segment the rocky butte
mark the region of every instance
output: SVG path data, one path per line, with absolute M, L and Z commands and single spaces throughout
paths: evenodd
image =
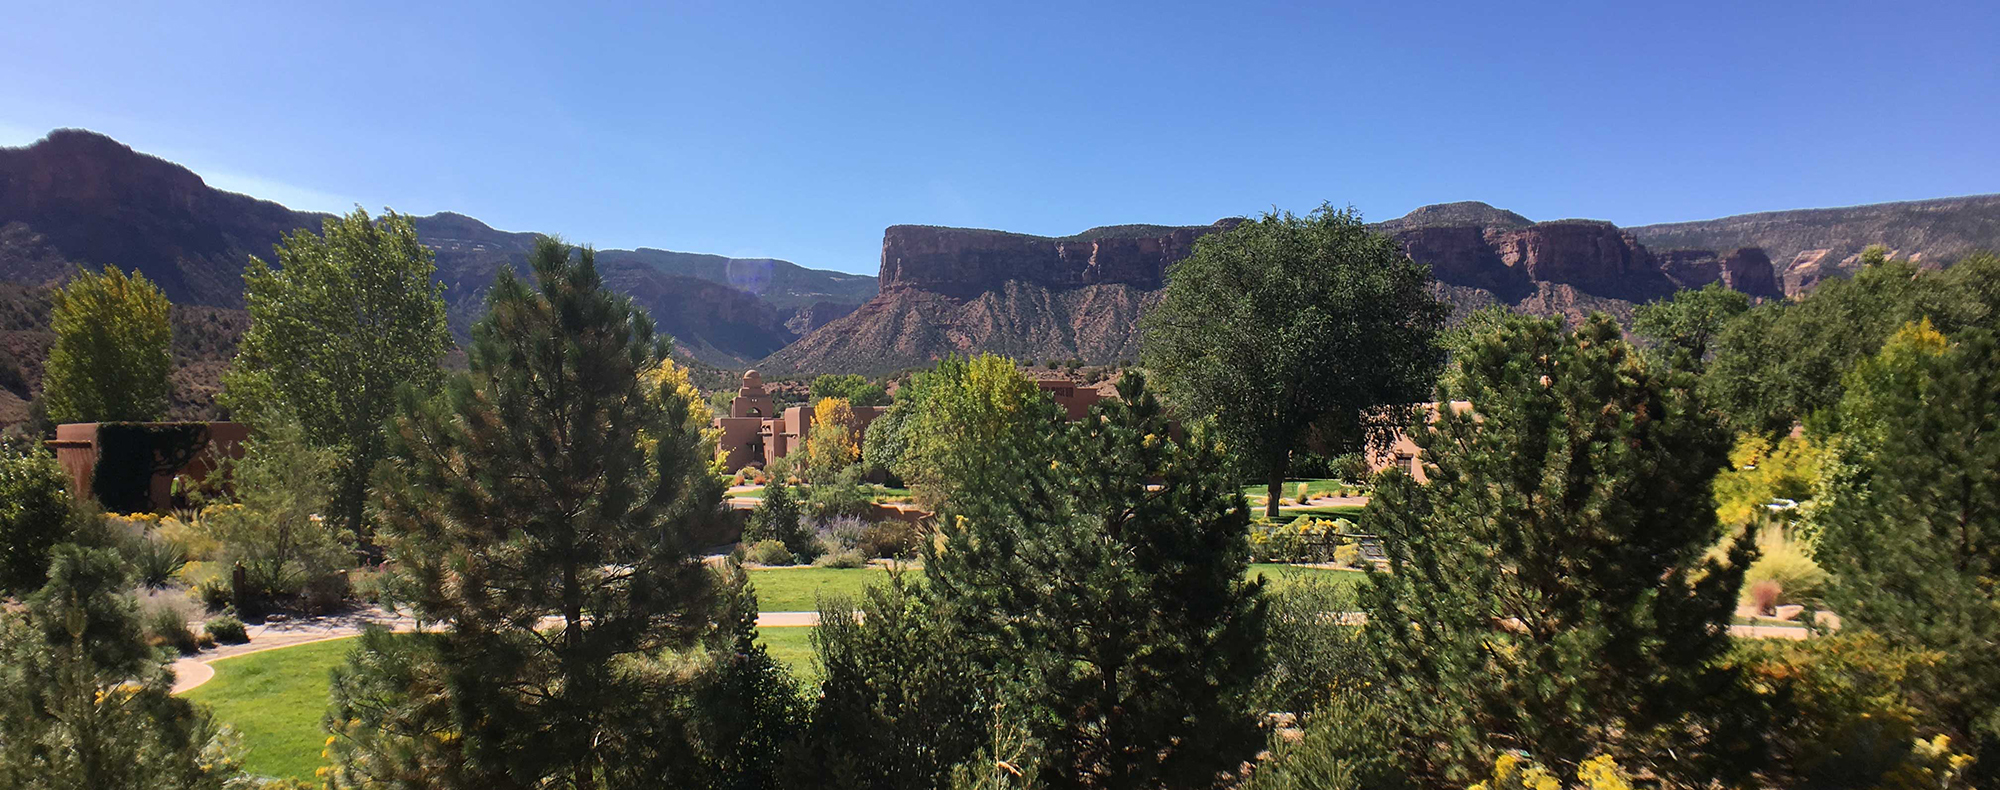
M 1191 253 L 1199 237 L 1233 227 L 1244 220 L 1234 217 L 1203 226 L 1128 225 L 1097 228 L 1067 237 L 1046 237 L 989 230 L 894 225 L 884 232 L 878 295 L 848 315 L 823 326 L 759 364 L 777 373 L 813 373 L 834 370 L 879 374 L 927 364 L 946 353 L 987 350 L 1033 359 L 1078 359 L 1099 363 L 1137 357 L 1136 319 L 1164 285 L 1168 267 Z M 1586 220 L 1535 221 L 1482 203 L 1468 202 L 1426 206 L 1374 227 L 1400 241 L 1415 260 L 1431 265 L 1443 294 L 1463 311 L 1500 303 L 1533 313 L 1578 317 L 1596 309 L 1627 318 L 1633 305 L 1718 281 L 1758 298 L 1782 298 L 1769 258 L 1757 249 L 1651 251 L 1631 233 L 1609 222 Z

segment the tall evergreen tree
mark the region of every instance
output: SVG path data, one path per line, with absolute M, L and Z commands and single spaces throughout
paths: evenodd
M 1807 528 L 1817 533 L 1816 558 L 1834 577 L 1829 601 L 1848 626 L 1876 632 L 1898 647 L 1934 651 L 1942 659 L 1922 672 L 1916 696 L 1977 752 L 1981 787 L 2000 781 L 2000 342 L 1983 329 L 1961 332 L 1949 342 L 1925 322 L 1900 331 L 1875 358 L 1866 361 L 1851 374 L 1838 412 L 1840 428 Z
M 1336 455 L 1386 440 L 1394 422 L 1382 419 L 1393 408 L 1428 401 L 1444 355 L 1437 337 L 1450 311 L 1432 292 L 1429 268 L 1411 260 L 1399 243 L 1368 228 L 1356 212 L 1323 206 L 1304 217 L 1275 212 L 1199 240 L 1190 256 L 1170 267 L 1163 301 L 1143 315 L 1145 367 L 1156 374 L 1167 399 L 1186 415 L 1211 415 L 1240 467 L 1267 483 L 1267 517 L 1276 518 L 1292 454 L 1313 438 Z
M 981 744 L 983 730 L 976 706 L 979 698 L 972 665 L 950 621 L 937 615 L 935 603 L 902 570 L 894 570 L 884 584 L 871 586 L 858 602 L 839 597 L 821 600 L 819 625 L 811 637 L 822 676 L 806 739 L 793 761 L 794 786 L 818 786 L 834 790 L 931 790 L 940 786 L 955 765 L 969 758 Z
M 1752 555 L 1747 535 L 1735 542 L 1728 565 L 1703 557 L 1722 535 L 1709 498 L 1712 478 L 1724 465 L 1728 438 L 1693 395 L 1688 376 L 1662 373 L 1644 364 L 1610 319 L 1596 315 L 1570 334 L 1554 320 L 1517 319 L 1475 339 L 1454 361 L 1443 399 L 1470 401 L 1475 411 L 1443 410 L 1428 429 L 1414 431 L 1429 468 L 1427 486 L 1393 471 L 1379 484 L 1364 521 L 1383 536 L 1393 571 L 1375 577 L 1363 596 L 1368 632 L 1383 672 L 1380 700 L 1408 729 L 1399 738 L 1412 775 L 1430 787 L 1459 787 L 1478 778 L 1500 750 L 1519 749 L 1568 776 L 1597 752 L 1666 776 L 1722 770 L 1699 756 L 1729 753 L 1728 768 L 1754 769 L 1754 739 L 1740 740 L 1700 717 L 1732 683 L 1713 663 L 1725 649 L 1742 571 Z
M 1068 429 L 1050 453 L 1020 455 L 1005 467 L 1019 471 L 1009 484 L 963 490 L 940 515 L 943 535 L 924 555 L 928 589 L 957 624 L 1002 699 L 1021 715 L 1035 740 L 1043 782 L 1055 788 L 1207 787 L 1256 752 L 1262 737 L 1248 701 L 1260 664 L 1265 611 L 1259 585 L 1244 581 L 1248 507 L 1226 469 L 1218 442 L 1199 432 L 1179 442 L 1140 375 L 1129 373 L 1121 385 L 1122 400 L 1103 403 Z
M 165 657 L 145 642 L 135 602 L 124 592 L 129 578 L 123 561 L 111 549 L 86 549 L 68 543 L 56 548 L 47 585 L 28 599 L 25 619 L 8 613 L 0 623 L 0 787 L 34 789 L 101 788 L 108 790 L 219 790 L 240 778 L 240 758 L 204 711 L 170 693 L 173 677 Z
M 54 292 L 51 328 L 56 338 L 48 356 L 43 385 L 48 420 L 57 423 L 158 420 L 165 414 L 169 399 L 172 358 L 171 306 L 163 292 L 138 271 L 128 276 L 119 268 L 106 266 L 102 274 L 79 270 L 66 286 Z
M 363 522 L 370 476 L 385 452 L 384 425 L 396 410 L 396 389 L 409 386 L 429 395 L 442 381 L 441 359 L 452 343 L 432 251 L 421 243 L 409 218 L 389 211 L 376 220 L 359 208 L 347 216 L 326 218 L 320 234 L 301 229 L 276 247 L 276 268 L 254 257 L 244 272 L 245 300 L 253 323 L 240 342 L 237 358 L 224 376 L 223 402 L 241 418 L 258 424 L 271 412 L 299 420 L 311 444 L 338 452 L 333 514 L 345 529 L 364 540 L 371 537 Z
M 436 671 L 411 673 L 438 680 L 469 775 L 486 787 L 596 788 L 633 754 L 651 753 L 639 723 L 668 713 L 685 680 L 676 674 L 622 671 L 633 662 L 663 650 L 689 648 L 711 623 L 712 579 L 693 553 L 692 531 L 717 515 L 720 500 L 706 465 L 713 452 L 683 393 L 665 391 L 648 372 L 666 358 L 668 342 L 629 300 L 605 288 L 591 254 L 543 237 L 529 257 L 538 288 L 503 273 L 489 293 L 489 314 L 475 329 L 468 373 L 430 404 L 410 398 L 393 434 L 390 474 L 381 505 L 383 530 L 414 613 L 444 628 L 430 636 L 439 646 L 410 658 L 437 663 Z M 345 782 L 364 783 L 369 754 L 344 759 Z M 382 748 L 410 748 L 385 740 Z

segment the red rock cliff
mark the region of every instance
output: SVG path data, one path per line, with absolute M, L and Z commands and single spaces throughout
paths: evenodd
M 1226 219 L 1209 226 L 1118 228 L 1056 238 L 983 230 L 905 225 L 893 226 L 885 230 L 880 273 L 880 291 L 921 290 L 965 301 L 1014 281 L 1058 289 L 1118 283 L 1149 291 L 1163 287 L 1165 267 L 1191 253 L 1196 238 L 1234 226 L 1240 220 Z

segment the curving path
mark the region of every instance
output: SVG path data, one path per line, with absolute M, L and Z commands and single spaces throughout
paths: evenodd
M 194 656 L 183 657 L 171 663 L 175 679 L 171 693 L 179 694 L 200 686 L 214 677 L 212 662 L 253 653 L 357 636 L 369 625 L 378 625 L 400 633 L 414 630 L 415 622 L 410 617 L 372 607 L 350 614 L 306 620 L 262 624 L 245 628 L 251 640 L 244 644 L 222 645 Z M 819 619 L 818 612 L 763 612 L 758 615 L 757 626 L 762 627 L 786 627 L 817 626 Z

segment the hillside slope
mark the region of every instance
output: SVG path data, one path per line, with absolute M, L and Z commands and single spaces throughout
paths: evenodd
M 1628 229 L 1638 240 L 1657 248 L 1697 247 L 1711 249 L 1758 247 L 1769 253 L 1785 291 L 1792 294 L 1807 290 L 1824 277 L 1841 275 L 1857 265 L 1860 253 L 1870 245 L 1885 245 L 1896 256 L 1943 264 L 1976 250 L 2000 250 L 2000 194 L 1983 195 L 1855 206 L 1755 213 L 1708 220 L 1639 226 Z

